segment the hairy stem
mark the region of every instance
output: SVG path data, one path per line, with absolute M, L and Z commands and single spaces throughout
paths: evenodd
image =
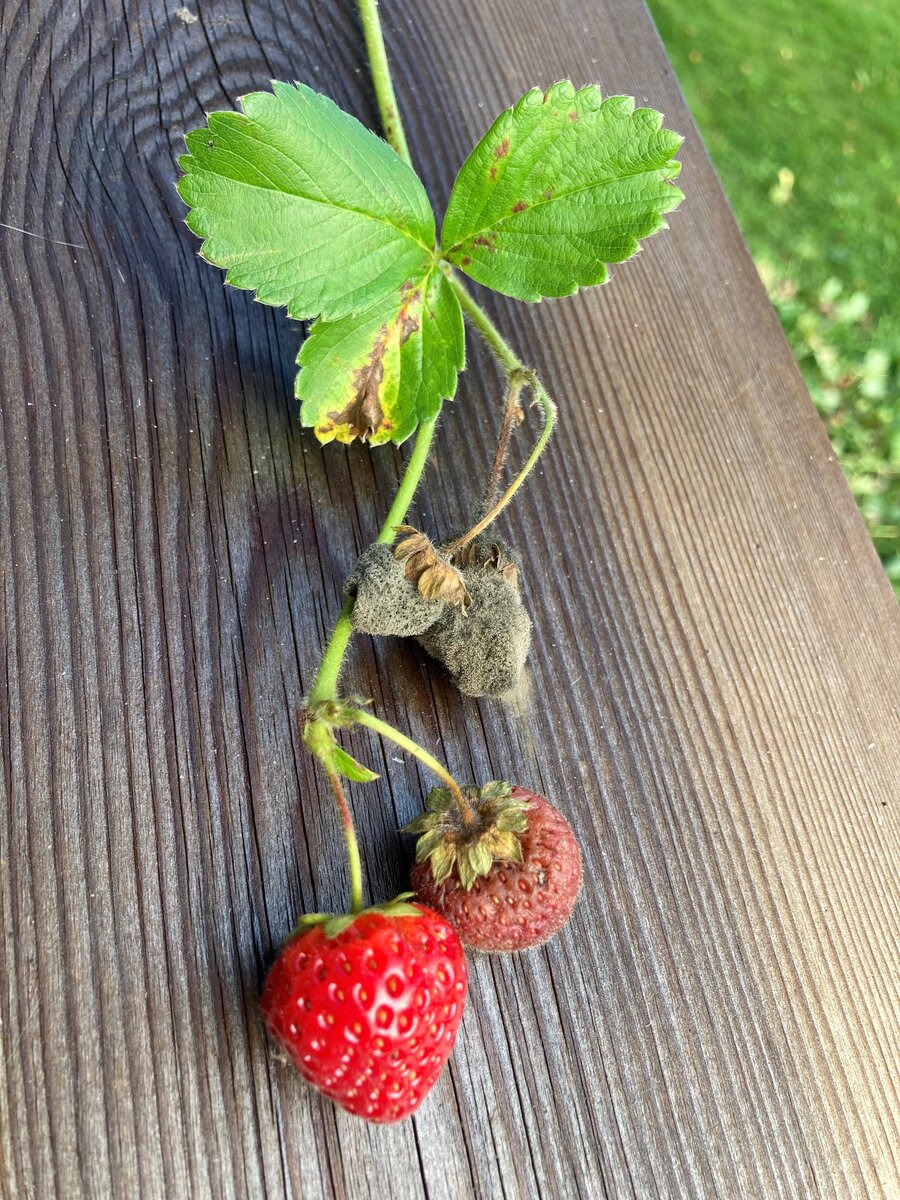
M 365 710 L 344 706 L 342 712 L 345 717 L 376 732 L 381 736 L 393 742 L 414 756 L 440 778 L 453 795 L 465 824 L 472 824 L 475 818 L 471 807 L 460 787 L 449 772 L 437 759 L 407 736 Z
M 360 913 L 363 906 L 362 871 L 358 843 L 352 817 L 340 777 L 332 767 L 324 763 L 323 767 L 334 796 L 342 822 L 348 857 L 350 876 L 350 911 L 354 914 Z
M 460 550 L 491 524 L 512 499 L 539 459 L 554 429 L 556 418 L 556 406 L 534 371 L 526 367 L 487 314 L 473 298 L 449 266 L 445 264 L 444 271 L 466 315 L 493 351 L 508 374 L 511 389 L 515 380 L 521 378 L 533 389 L 535 401 L 543 411 L 543 426 L 530 455 L 512 482 L 484 516 L 464 535 L 443 549 L 449 556 Z
M 516 371 L 529 371 L 488 315 L 470 294 L 463 283 L 448 264 L 442 264 L 442 268 L 466 315 L 496 355 L 501 364 L 510 376 Z
M 382 32 L 377 0 L 360 0 L 358 5 L 365 39 L 371 74 L 385 137 L 388 143 L 405 162 L 411 166 L 411 159 L 395 95 Z
M 513 373 L 509 379 L 501 429 L 493 463 L 480 508 L 482 515 L 489 511 L 497 499 L 502 471 L 506 461 L 510 437 L 514 426 L 520 423 L 524 416 L 520 402 L 522 392 L 528 381 L 528 376 L 523 373 Z
M 485 515 L 462 536 L 446 546 L 442 546 L 442 553 L 450 557 L 468 544 L 491 524 L 512 499 L 538 461 L 553 431 L 556 415 L 556 407 L 541 385 L 537 384 L 535 390 L 535 402 L 539 404 L 543 410 L 544 424 L 530 455 L 516 476 L 500 497 Z

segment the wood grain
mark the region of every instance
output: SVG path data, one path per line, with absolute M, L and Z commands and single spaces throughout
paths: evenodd
M 489 298 L 490 309 L 559 397 L 564 421 L 541 470 L 503 526 L 528 557 L 527 598 L 539 630 L 527 688 L 510 704 L 464 701 L 410 648 L 363 639 L 354 645 L 345 681 L 468 778 L 510 777 L 555 797 L 581 833 L 589 880 L 570 928 L 542 952 L 472 961 L 471 998 L 451 1067 L 416 1119 L 372 1129 L 318 1099 L 267 1048 L 255 1002 L 264 968 L 300 910 L 340 906 L 345 886 L 338 829 L 327 794 L 299 744 L 293 719 L 340 601 L 341 582 L 387 508 L 403 454 L 320 446 L 299 428 L 291 390 L 300 327 L 231 290 L 199 259 L 172 184 L 183 132 L 270 78 L 304 79 L 374 126 L 376 119 L 353 4 L 222 0 L 185 25 L 169 5 L 5 0 L 0 95 L 0 684 L 3 806 L 0 812 L 0 1192 L 5 1198 L 432 1197 L 896 1198 L 900 1193 L 898 981 L 899 614 L 643 7 L 637 0 L 384 0 L 387 37 L 414 156 L 439 207 L 467 150 L 495 113 L 531 86 L 566 76 L 650 101 L 685 133 L 685 206 L 608 288 L 532 308 Z M 466 517 L 488 464 L 501 400 L 496 368 L 474 343 L 460 396 L 444 417 L 416 519 L 441 534 Z M 370 894 L 382 898 L 402 885 L 407 851 L 395 828 L 419 810 L 428 780 L 362 733 L 347 744 L 386 773 L 382 784 L 354 791 Z

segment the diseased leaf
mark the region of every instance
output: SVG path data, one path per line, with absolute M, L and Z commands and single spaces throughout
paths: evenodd
M 191 210 L 186 223 L 204 241 L 202 256 L 227 270 L 227 283 L 255 291 L 259 301 L 285 307 L 293 318 L 334 320 L 365 311 L 406 284 L 422 280 L 434 260 L 435 222 L 425 189 L 413 170 L 385 143 L 330 100 L 303 85 L 274 82 L 272 93 L 254 93 L 242 99 L 243 112 L 210 113 L 207 127 L 186 135 L 189 153 L 179 160 L 185 173 L 177 188 Z
M 480 283 L 523 301 L 570 294 L 582 286 L 600 284 L 607 278 L 607 264 L 623 261 L 636 252 L 639 240 L 664 227 L 663 215 L 677 206 L 683 194 L 671 184 L 681 165 L 672 159 L 683 139 L 661 127 L 662 115 L 650 109 L 635 109 L 631 97 L 615 96 L 603 101 L 596 85 L 576 91 L 568 80 L 553 85 L 545 94 L 535 88 L 497 119 L 462 167 L 451 194 L 441 238 L 444 256 Z
M 297 397 L 301 400 L 301 423 L 313 427 L 320 442 L 335 440 L 347 443 L 359 438 L 374 445 L 390 441 L 401 443 L 413 432 L 419 422 L 435 418 L 443 401 L 455 393 L 457 373 L 464 366 L 465 348 L 462 313 L 458 302 L 441 270 L 433 267 L 415 284 L 405 283 L 366 312 L 333 322 L 319 321 L 312 328 L 298 355 Z

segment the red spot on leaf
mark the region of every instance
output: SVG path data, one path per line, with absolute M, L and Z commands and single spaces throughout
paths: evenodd
M 529 207 L 529 203 L 524 200 L 520 200 L 513 205 L 511 209 L 512 213 L 518 213 L 524 211 Z
M 573 123 L 577 122 L 579 119 L 579 113 L 575 110 L 571 110 L 567 115 L 569 121 Z
M 493 152 L 496 159 L 502 159 L 508 155 L 510 148 L 510 139 L 506 136 L 496 145 Z

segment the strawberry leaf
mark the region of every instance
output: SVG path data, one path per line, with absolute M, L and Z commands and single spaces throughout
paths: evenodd
M 177 190 L 191 209 L 186 224 L 204 240 L 202 256 L 227 270 L 227 283 L 254 291 L 261 302 L 286 307 L 290 316 L 304 320 L 320 316 L 330 321 L 368 310 L 405 285 L 419 286 L 434 260 L 435 222 L 425 189 L 413 170 L 385 143 L 327 98 L 302 85 L 274 82 L 272 93 L 254 93 L 241 99 L 243 113 L 221 112 L 208 115 L 208 126 L 186 135 L 189 153 L 179 160 L 184 173 Z
M 413 432 L 419 422 L 435 418 L 444 399 L 453 398 L 458 371 L 464 367 L 465 349 L 462 315 L 459 303 L 442 273 L 434 266 L 414 284 L 405 283 L 364 313 L 331 322 L 317 321 L 298 355 L 297 397 L 301 400 L 301 423 L 313 427 L 319 441 L 352 442 L 356 437 L 376 445 L 387 441 L 402 442 Z
M 604 283 L 608 264 L 623 261 L 636 252 L 639 240 L 666 226 L 662 216 L 677 206 L 683 194 L 670 183 L 681 167 L 672 158 L 683 139 L 661 127 L 662 115 L 650 109 L 635 109 L 632 98 L 617 95 L 603 101 L 596 85 L 577 90 L 564 80 L 544 93 L 535 88 L 500 116 L 463 165 L 451 194 L 441 238 L 444 256 L 478 282 L 510 296 L 529 301 L 570 294 L 582 286 Z

